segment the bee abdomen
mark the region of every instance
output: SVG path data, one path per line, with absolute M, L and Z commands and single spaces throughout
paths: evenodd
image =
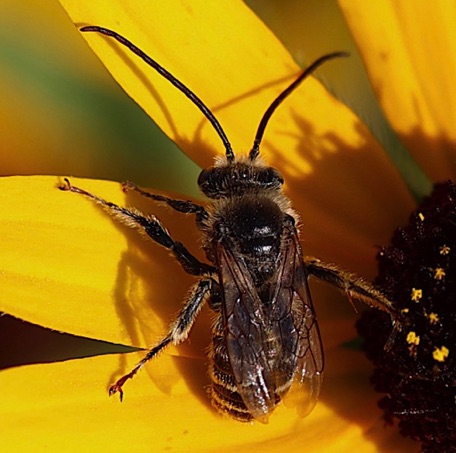
M 225 343 L 224 337 L 214 332 L 213 340 L 209 356 L 210 360 L 209 372 L 212 383 L 210 393 L 212 404 L 221 414 L 228 415 L 235 419 L 245 422 L 253 421 L 253 417 L 249 412 L 238 392 L 227 353 Z

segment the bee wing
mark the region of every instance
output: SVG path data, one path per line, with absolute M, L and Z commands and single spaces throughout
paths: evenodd
M 302 254 L 296 229 L 292 226 L 285 234 L 284 240 L 287 244 L 283 247 L 284 253 L 277 280 L 277 295 L 274 307 L 288 307 L 290 311 L 289 316 L 284 316 L 283 309 L 280 317 L 282 321 L 281 331 L 283 350 L 276 367 L 280 371 L 278 377 L 284 384 L 291 373 L 293 378 L 288 382 L 293 382 L 290 393 L 294 394 L 288 401 L 296 405 L 300 415 L 305 416 L 310 413 L 317 401 L 321 389 L 324 363 L 324 357 L 319 330 L 308 284 L 308 276 Z M 275 318 L 280 318 L 276 314 Z
M 238 391 L 252 416 L 256 419 L 263 422 L 267 421 L 269 415 L 293 382 L 298 398 L 293 398 L 297 403 L 300 415 L 307 415 L 316 403 L 320 391 L 323 366 L 323 354 L 319 332 L 307 282 L 307 276 L 296 229 L 293 227 L 284 231 L 281 256 L 273 283 L 270 289 L 270 299 L 267 305 L 261 301 L 251 275 L 244 262 L 234 256 L 229 247 L 218 244 L 218 266 L 224 299 L 222 310 L 226 331 L 227 350 Z
M 259 421 L 266 422 L 270 413 L 277 403 L 275 395 L 275 387 L 273 375 L 270 364 L 267 359 L 265 347 L 267 334 L 265 327 L 265 316 L 262 304 L 250 274 L 244 263 L 240 260 L 235 258 L 229 249 L 220 244 L 218 244 L 218 254 L 220 281 L 225 300 L 222 306 L 222 314 L 226 331 L 227 350 L 238 391 L 251 415 Z

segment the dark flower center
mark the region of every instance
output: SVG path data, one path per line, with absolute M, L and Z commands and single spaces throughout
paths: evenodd
M 456 186 L 451 182 L 435 185 L 433 192 L 411 216 L 408 225 L 395 231 L 390 246 L 382 248 L 378 254 L 379 272 L 376 283 L 395 304 L 403 317 L 403 329 L 396 335 L 392 348 L 387 351 L 384 347 L 392 329 L 389 316 L 377 311 L 366 311 L 356 325 L 364 341 L 363 349 L 376 368 L 371 379 L 376 390 L 387 395 L 380 400 L 379 405 L 384 411 L 385 420 L 390 423 L 397 419 L 402 434 L 420 441 L 424 452 L 456 452 L 456 244 Z

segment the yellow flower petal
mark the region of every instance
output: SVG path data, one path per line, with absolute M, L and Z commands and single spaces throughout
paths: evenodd
M 107 389 L 113 378 L 113 370 L 124 370 L 139 358 L 135 353 L 122 356 L 106 356 L 52 364 L 21 367 L 0 372 L 2 403 L 0 411 L 3 449 L 8 452 L 41 451 L 89 452 L 112 451 L 120 452 L 179 451 L 211 452 L 250 451 L 261 446 L 261 451 L 274 452 L 283 447 L 296 451 L 304 446 L 311 451 L 350 451 L 377 452 L 379 444 L 386 451 L 393 446 L 405 448 L 397 451 L 410 451 L 410 442 L 398 439 L 393 429 L 385 431 L 378 411 L 375 407 L 375 395 L 369 396 L 366 375 L 360 381 L 358 369 L 352 369 L 351 380 L 339 381 L 332 393 L 324 391 L 324 399 L 308 418 L 298 418 L 294 409 L 281 404 L 267 426 L 259 424 L 244 424 L 220 417 L 210 407 L 204 387 L 207 382 L 204 362 L 180 358 L 173 359 L 164 354 L 154 363 L 147 366 L 131 383 L 123 403 L 116 398 L 108 398 Z M 357 353 L 347 350 L 338 358 L 345 361 L 348 367 Z M 328 375 L 328 383 L 335 383 L 339 375 Z M 357 377 L 358 386 L 353 386 L 352 379 Z
M 0 227 L 2 238 L 2 254 L 0 278 L 0 310 L 39 325 L 74 334 L 119 343 L 141 346 L 148 345 L 161 334 L 160 326 L 166 327 L 174 313 L 178 311 L 181 302 L 193 280 L 180 270 L 179 266 L 159 247 L 141 238 L 137 233 L 113 221 L 108 214 L 88 200 L 73 193 L 58 190 L 57 186 L 63 180 L 56 177 L 10 177 L 0 179 L 0 204 L 2 212 Z M 128 204 L 119 184 L 72 178 L 71 182 L 116 203 Z M 191 237 L 195 222 L 189 218 L 183 221 L 168 224 L 177 237 Z M 169 211 L 156 207 L 165 223 L 169 220 Z M 134 205 L 145 207 L 139 199 Z
M 456 77 L 456 41 L 454 31 L 454 24 L 456 20 L 456 3 L 441 1 L 431 2 L 416 2 L 383 0 L 372 2 L 341 0 L 341 4 L 344 14 L 364 58 L 371 81 L 387 116 L 406 146 L 415 156 L 418 162 L 434 181 L 456 177 L 454 143 L 456 132 L 454 126 L 456 99 L 454 84 Z

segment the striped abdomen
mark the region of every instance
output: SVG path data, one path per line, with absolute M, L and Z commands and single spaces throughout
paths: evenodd
M 240 421 L 248 422 L 253 420 L 252 416 L 249 412 L 237 390 L 230 362 L 229 362 L 222 323 L 222 317 L 219 316 L 214 326 L 212 343 L 210 348 L 209 357 L 210 362 L 209 367 L 209 374 L 212 382 L 210 390 L 211 401 L 213 405 L 220 413 L 228 415 Z

